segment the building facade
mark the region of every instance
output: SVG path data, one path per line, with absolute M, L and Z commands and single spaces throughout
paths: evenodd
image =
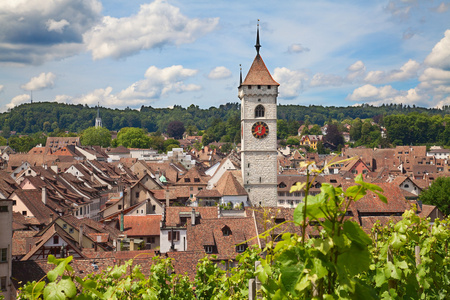
M 259 41 L 259 23 L 258 25 L 256 46 L 257 54 L 249 71 L 243 83 L 242 76 L 238 90 L 241 101 L 241 156 L 242 174 L 244 186 L 249 196 L 249 200 L 253 205 L 270 206 L 277 206 L 277 102 L 278 88 L 279 84 L 273 79 L 259 53 L 260 46 Z

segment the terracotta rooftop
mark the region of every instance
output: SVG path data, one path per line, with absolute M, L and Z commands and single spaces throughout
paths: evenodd
M 265 64 L 263 60 L 258 53 L 252 64 L 242 85 L 271 85 L 280 86 L 272 77 Z
M 161 215 L 146 215 L 144 216 L 124 216 L 124 230 L 128 237 L 133 237 L 156 236 L 160 236 L 160 227 Z

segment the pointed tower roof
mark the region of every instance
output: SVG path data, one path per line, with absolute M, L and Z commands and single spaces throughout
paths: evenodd
M 261 47 L 259 39 L 259 24 L 258 22 L 257 32 L 257 36 L 255 48 L 256 48 L 257 54 L 247 75 L 244 81 L 241 85 L 274 85 L 279 86 L 279 84 L 273 79 L 264 62 L 259 53 Z

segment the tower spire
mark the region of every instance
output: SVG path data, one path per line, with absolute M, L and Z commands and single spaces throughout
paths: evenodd
M 243 81 L 242 78 L 243 78 L 242 75 L 242 67 L 240 63 L 240 79 L 239 86 L 241 86 Z
M 256 43 L 255 47 L 258 55 L 259 55 L 259 51 L 261 47 L 260 43 L 259 34 L 259 21 L 260 21 L 258 18 L 257 29 L 257 34 Z

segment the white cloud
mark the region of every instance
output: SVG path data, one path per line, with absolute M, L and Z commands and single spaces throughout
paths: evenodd
M 364 77 L 366 70 L 366 68 L 364 64 L 361 60 L 358 61 L 348 67 L 347 70 L 349 72 L 346 78 L 347 78 L 348 81 L 353 82 L 354 80 L 358 80 Z
M 69 25 L 70 24 L 67 20 L 63 19 L 59 21 L 53 20 L 54 19 L 49 19 L 46 23 L 48 31 L 54 31 L 60 33 L 62 33 L 65 27 Z
M 435 45 L 430 54 L 426 57 L 425 62 L 428 66 L 436 67 L 448 70 L 450 70 L 450 29 L 446 30 L 444 38 L 443 38 Z
M 364 102 L 378 100 L 386 98 L 390 98 L 398 95 L 398 91 L 394 89 L 390 85 L 378 88 L 370 84 L 365 85 L 360 87 L 354 90 L 352 94 L 348 96 L 348 99 L 354 101 Z
M 4 88 L 4 85 L 0 85 L 0 93 L 3 92 Z
M 23 95 L 19 95 L 13 98 L 10 103 L 6 104 L 6 108 L 8 109 L 12 109 L 14 107 L 26 102 L 30 101 L 30 95 L 26 94 L 21 94 Z
M 417 104 L 425 106 L 430 106 L 430 99 L 429 95 L 418 88 L 413 88 L 406 91 L 396 90 L 392 86 L 388 85 L 380 87 L 376 87 L 370 84 L 367 84 L 354 90 L 353 93 L 346 98 L 353 101 L 358 101 L 358 103 L 369 103 L 373 105 L 378 105 L 392 103 L 410 105 Z
M 160 99 L 169 93 L 181 93 L 195 91 L 202 89 L 199 85 L 191 84 L 187 84 L 183 81 L 196 75 L 198 71 L 191 69 L 187 69 L 180 65 L 175 65 L 167 68 L 160 69 L 154 66 L 149 67 L 145 74 L 145 79 L 135 82 L 125 89 L 116 94 L 113 94 L 113 88 L 109 87 L 102 89 L 97 89 L 79 97 L 72 97 L 64 95 L 59 95 L 54 101 L 69 103 L 95 105 L 99 102 L 106 106 L 115 107 L 136 107 L 144 104 L 148 104 L 154 100 Z
M 94 59 L 100 59 L 108 57 L 119 58 L 134 54 L 144 49 L 158 48 L 170 44 L 178 45 L 193 42 L 198 38 L 214 30 L 218 23 L 219 18 L 199 19 L 190 19 L 183 15 L 178 8 L 167 3 L 161 0 L 157 0 L 152 3 L 141 5 L 140 10 L 136 15 L 130 17 L 120 18 L 116 18 L 108 16 L 104 17 L 102 23 L 94 27 L 90 32 L 85 34 L 85 39 Z
M 84 49 L 83 34 L 91 29 L 93 25 L 100 21 L 102 5 L 99 0 L 58 0 L 52 1 L 30 0 L 22 0 L 18 1 L 0 1 L 0 45 L 0 62 L 23 65 L 30 64 L 41 64 L 46 61 L 64 58 L 76 54 Z
M 411 6 L 407 5 L 403 5 L 403 3 L 396 3 L 396 1 L 390 1 L 388 5 L 385 8 L 386 11 L 392 14 L 392 16 L 402 19 L 407 19 L 409 16 L 411 10 Z M 403 2 L 408 2 L 406 1 L 400 1 Z
M 288 52 L 291 53 L 299 53 L 306 52 L 310 51 L 310 49 L 301 45 L 302 44 L 293 44 L 288 47 Z
M 443 13 L 447 11 L 449 9 L 450 5 L 449 3 L 445 3 L 443 2 L 434 10 L 439 13 Z
M 275 68 L 273 75 L 274 79 L 280 84 L 280 97 L 289 99 L 297 97 L 303 89 L 304 83 L 308 80 L 308 76 L 306 72 L 302 71 L 291 70 L 284 67 L 282 68 Z
M 370 83 L 383 83 L 395 81 L 403 81 L 415 78 L 420 67 L 419 63 L 413 60 L 410 60 L 404 64 L 399 70 L 393 70 L 387 73 L 383 71 L 369 71 L 364 79 L 365 82 Z
M 208 78 L 211 79 L 221 79 L 228 78 L 232 76 L 232 72 L 230 70 L 223 66 L 220 66 L 215 68 L 209 73 Z
M 56 78 L 56 77 L 53 73 L 49 72 L 50 73 L 42 73 L 38 76 L 31 78 L 31 80 L 27 83 L 21 86 L 22 89 L 29 91 L 36 91 L 54 87 L 54 82 Z
M 344 80 L 341 76 L 335 75 L 326 74 L 320 73 L 316 73 L 313 77 L 310 82 L 310 86 L 312 87 L 325 86 L 339 86 L 343 84 Z

